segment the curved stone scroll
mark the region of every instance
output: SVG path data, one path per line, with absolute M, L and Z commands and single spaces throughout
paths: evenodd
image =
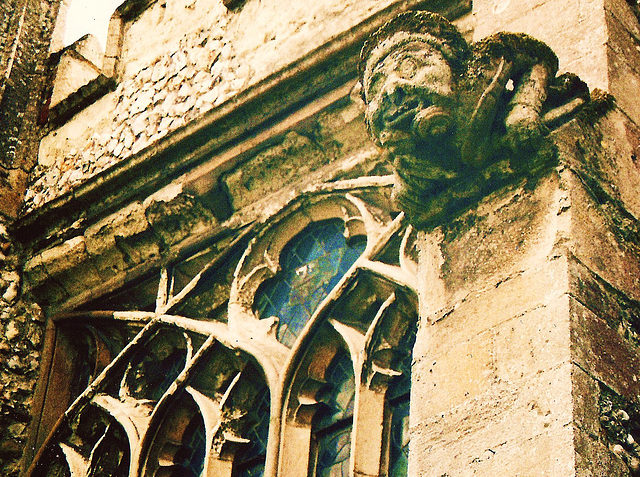
M 556 156 L 548 136 L 549 131 L 571 118 L 589 99 L 589 90 L 577 76 L 568 74 L 557 76 L 558 60 L 553 51 L 545 44 L 524 34 L 498 33 L 469 46 L 454 26 L 440 15 L 419 11 L 401 14 L 386 24 L 368 40 L 362 50 L 360 67 L 362 95 L 366 105 L 365 118 L 372 137 L 385 151 L 394 167 L 396 177 L 395 198 L 413 225 L 421 227 L 437 226 L 447 217 L 469 207 L 489 193 L 515 180 L 539 173 L 555 162 Z

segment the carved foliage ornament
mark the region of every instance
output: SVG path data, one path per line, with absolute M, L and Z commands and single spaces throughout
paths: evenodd
M 444 218 L 467 208 L 487 194 L 515 180 L 538 173 L 554 163 L 555 155 L 547 136 L 549 129 L 569 119 L 589 98 L 587 86 L 574 75 L 556 76 L 558 59 L 547 45 L 524 34 L 500 33 L 469 46 L 453 25 L 437 14 L 419 11 L 401 14 L 382 27 L 364 45 L 361 55 L 360 70 L 363 98 L 366 104 L 365 118 L 371 135 L 393 163 L 396 177 L 395 199 L 413 224 L 422 227 L 438 226 Z

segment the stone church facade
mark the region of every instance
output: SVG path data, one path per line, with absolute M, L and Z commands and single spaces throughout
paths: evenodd
M 315 0 L 126 0 L 112 13 L 105 52 L 91 35 L 64 47 L 60 41 L 67 5 L 57 1 L 11 0 L 3 4 L 0 78 L 0 327 L 0 474 L 10 476 L 494 476 L 640 476 L 640 283 L 639 167 L 640 7 L 632 0 Z

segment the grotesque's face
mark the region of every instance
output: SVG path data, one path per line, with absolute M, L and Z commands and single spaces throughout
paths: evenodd
M 393 155 L 411 154 L 419 143 L 440 142 L 445 135 L 450 135 L 453 124 L 451 111 L 453 91 L 452 92 L 453 79 L 451 69 L 441 52 L 432 45 L 434 38 L 421 34 L 398 32 L 391 37 L 380 43 L 372 52 L 367 62 L 363 80 L 364 97 L 367 104 L 366 118 L 372 133 L 383 147 Z

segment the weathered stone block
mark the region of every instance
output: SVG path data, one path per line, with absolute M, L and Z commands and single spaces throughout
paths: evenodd
M 89 256 L 86 249 L 85 240 L 83 236 L 79 236 L 71 239 L 58 246 L 43 251 L 41 255 L 42 264 L 48 275 L 57 282 L 72 296 L 101 283 L 101 280 L 92 264 L 89 260 Z
M 576 462 L 575 477 L 595 477 L 628 476 L 632 475 L 623 460 L 612 453 L 608 446 L 593 435 L 587 433 L 580 429 L 575 429 L 574 434 L 574 443 L 576 451 Z
M 594 440 L 599 441 L 602 434 L 602 429 L 600 423 L 600 415 L 598 402 L 600 393 L 600 386 L 597 380 L 590 376 L 579 366 L 572 367 L 572 381 L 573 389 L 572 393 L 574 404 L 574 422 L 577 430 Z M 580 453 L 579 446 L 575 450 Z
M 316 125 L 314 129 L 315 139 L 326 153 L 333 156 L 346 156 L 352 152 L 365 147 L 369 141 L 364 120 L 364 106 L 363 102 L 351 101 L 344 106 L 322 114 L 318 117 Z
M 570 344 L 569 297 L 565 294 L 549 302 L 545 303 L 530 311 L 526 311 L 510 320 L 494 328 L 494 356 L 497 379 L 510 382 L 517 381 L 544 371 L 560 364 L 571 362 Z
M 203 233 L 217 222 L 213 214 L 194 197 L 188 194 L 180 194 L 170 199 L 145 202 L 145 214 L 155 234 L 165 246 L 170 246 L 179 242 L 188 236 Z
M 571 176 L 567 181 L 571 191 L 572 252 L 584 265 L 614 287 L 634 299 L 640 299 L 640 265 L 637 248 L 633 243 L 638 241 L 637 225 L 618 204 L 605 195 L 598 195 L 601 191 L 596 183 L 592 183 L 592 189 L 586 189 L 581 181 Z
M 640 188 L 640 168 L 638 164 L 640 153 L 640 130 L 619 108 L 608 112 L 606 116 L 598 121 L 598 128 L 601 134 L 601 142 L 594 144 L 596 137 L 591 136 L 591 143 L 580 138 L 578 143 L 592 158 L 582 162 L 590 162 L 592 176 L 604 190 L 613 197 L 619 200 L 626 209 L 635 217 L 640 217 L 640 197 L 637 192 Z M 597 154 L 593 153 L 595 147 Z M 588 134 L 588 130 L 583 131 Z
M 572 446 L 571 363 L 567 363 L 514 383 L 496 381 L 489 391 L 422 421 L 412 421 L 411 436 L 411 449 L 421 449 L 412 454 L 410 466 L 416 470 L 415 475 L 435 476 L 480 475 L 486 476 L 503 475 L 544 475 L 565 476 L 572 475 L 574 458 Z M 412 418 L 427 397 L 412 395 Z
M 436 316 L 439 321 L 428 328 L 427 333 L 438 338 L 427 339 L 423 347 L 421 339 L 415 344 L 414 357 L 429 354 L 437 355 L 442 345 L 466 341 L 479 334 L 488 331 L 528 313 L 545 308 L 556 302 L 568 291 L 567 264 L 564 259 L 549 260 L 538 269 L 528 270 L 503 281 L 492 287 L 487 288 L 467 296 L 459 302 L 452 304 L 455 308 L 449 313 L 450 309 L 440 312 L 448 314 L 443 318 Z
M 36 255 L 26 262 L 23 269 L 24 288 L 30 291 L 37 301 L 42 304 L 57 302 L 68 297 L 67 292 L 57 283 L 49 279 L 49 275 L 43 264 L 41 255 Z
M 602 320 L 629 344 L 636 347 L 640 346 L 640 303 L 629 298 L 596 275 L 579 262 L 572 260 L 570 264 L 571 296 Z
M 103 278 L 108 278 L 117 272 L 124 270 L 128 267 L 128 258 L 118 246 L 122 241 L 133 240 L 134 237 L 144 233 L 149 227 L 142 204 L 138 202 L 134 202 L 120 211 L 105 218 L 87 228 L 85 235 L 87 251 L 91 257 L 98 271 Z
M 623 0 L 604 0 L 604 4 L 608 14 L 611 15 L 620 23 L 621 27 L 628 31 L 633 37 L 640 39 L 640 24 L 631 7 L 629 1 Z
M 631 61 L 634 59 L 625 57 L 623 60 L 618 53 L 611 52 L 611 56 L 609 62 L 610 91 L 616 99 L 617 104 L 636 124 L 640 124 L 640 107 L 637 100 L 637 92 L 640 91 L 640 73 Z M 637 49 L 637 42 L 631 47 Z
M 528 262 L 543 259 L 550 253 L 553 246 L 556 226 L 550 219 L 555 220 L 558 211 L 557 194 L 559 183 L 554 173 L 540 181 L 534 192 L 519 188 L 512 190 L 503 190 L 485 199 L 477 209 L 444 226 L 444 240 L 441 248 L 445 262 L 443 266 L 442 274 L 447 288 L 451 293 L 491 286 L 528 267 Z
M 572 319 L 572 350 L 573 360 L 588 373 L 624 397 L 635 402 L 640 402 L 640 359 L 637 348 L 629 343 L 604 321 L 586 308 L 580 303 L 573 299 L 571 301 Z
M 289 132 L 280 143 L 255 156 L 240 167 L 225 177 L 224 181 L 228 189 L 232 202 L 233 208 L 237 210 L 253 203 L 278 190 L 297 179 L 302 179 L 308 174 L 329 161 L 330 157 L 308 138 L 295 132 Z
M 474 34 L 476 40 L 499 31 L 523 32 L 547 43 L 559 57 L 561 71 L 570 71 L 577 74 L 592 87 L 605 88 L 607 84 L 606 67 L 606 47 L 607 35 L 604 14 L 603 0 L 582 1 L 578 0 L 528 0 L 524 2 L 489 0 L 474 1 L 474 11 L 477 17 L 477 27 Z M 591 59 L 587 62 L 575 63 L 586 54 Z
M 87 35 L 63 52 L 58 65 L 50 105 L 53 107 L 91 81 L 96 79 L 99 75 L 102 61 L 102 52 L 98 41 L 96 37 L 92 35 Z
M 609 37 L 607 43 L 610 55 L 609 60 L 610 68 L 615 69 L 618 64 L 622 62 L 627 63 L 629 67 L 637 72 L 640 72 L 640 52 L 637 47 L 640 40 L 640 36 L 635 36 L 620 20 L 614 12 L 606 11 L 606 19 Z M 629 94 L 636 90 L 626 85 L 627 89 L 626 93 Z M 636 26 L 639 21 L 635 20 Z M 638 29 L 637 25 L 634 30 Z
M 492 353 L 493 349 L 493 343 L 492 336 L 488 333 L 483 333 L 461 343 L 448 343 L 432 353 L 418 357 L 414 354 L 414 362 L 412 366 L 412 379 L 421 384 L 411 397 L 421 404 L 415 408 L 415 420 L 419 422 L 439 413 L 444 412 L 489 391 L 495 378 L 495 370 Z M 434 341 L 446 341 L 441 337 L 433 335 Z

